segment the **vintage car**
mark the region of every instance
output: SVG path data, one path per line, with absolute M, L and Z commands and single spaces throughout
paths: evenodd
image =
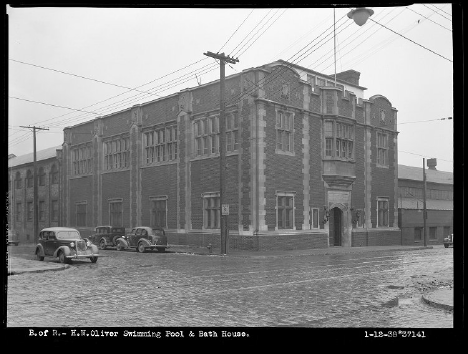
M 102 251 L 108 247 L 114 247 L 117 245 L 116 240 L 120 237 L 125 236 L 126 232 L 125 228 L 123 227 L 101 226 L 95 227 L 95 233 L 89 238 L 91 242 L 98 246 Z
M 39 242 L 36 247 L 35 254 L 39 261 L 43 261 L 45 256 L 57 257 L 61 263 L 68 263 L 73 259 L 89 258 L 92 263 L 96 263 L 99 256 L 99 251 L 96 245 L 92 244 L 88 239 L 82 238 L 78 230 L 73 228 L 59 227 L 49 227 L 41 230 L 39 234 Z
M 167 245 L 167 238 L 164 229 L 160 228 L 153 228 L 144 226 L 140 226 L 132 229 L 132 231 L 128 234 L 123 237 L 117 239 L 117 250 L 121 251 L 125 249 L 135 248 L 137 252 L 143 253 L 148 249 L 157 249 L 158 252 L 164 252 L 168 246 Z
M 453 234 L 449 234 L 448 236 L 444 238 L 444 247 L 447 248 L 450 246 L 454 247 L 453 246 Z
M 8 235 L 7 233 L 8 241 L 8 245 L 13 245 L 18 246 L 19 242 L 18 237 L 18 235 L 12 231 L 13 230 L 8 229 Z

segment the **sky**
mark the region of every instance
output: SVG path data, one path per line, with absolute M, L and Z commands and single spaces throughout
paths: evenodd
M 360 72 L 360 85 L 367 88 L 364 94 L 365 100 L 376 94 L 385 96 L 398 111 L 398 134 L 399 164 L 422 167 L 423 158 L 437 158 L 437 170 L 453 172 L 453 118 L 453 88 L 452 4 L 438 3 L 393 7 L 372 7 L 374 13 L 361 28 L 346 16 L 353 8 L 220 8 L 59 8 L 47 7 L 13 8 L 7 5 L 8 27 L 8 154 L 23 155 L 33 152 L 33 131 L 20 126 L 36 126 L 48 129 L 39 131 L 36 137 L 38 150 L 61 145 L 63 141 L 63 128 L 128 108 L 134 105 L 176 93 L 180 90 L 219 79 L 219 67 L 213 59 L 204 55 L 207 51 L 224 53 L 238 59 L 239 63 L 226 65 L 226 76 L 282 59 L 324 74 L 334 75 L 336 51 L 336 72 L 352 69 Z

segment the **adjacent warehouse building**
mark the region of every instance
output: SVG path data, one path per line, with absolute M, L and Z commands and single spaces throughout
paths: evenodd
M 337 86 L 332 77 L 283 61 L 277 61 L 227 77 L 225 88 L 226 110 L 226 141 L 227 201 L 229 205 L 229 247 L 254 250 L 310 248 L 401 244 L 401 234 L 398 224 L 397 111 L 386 97 L 379 95 L 364 99 L 365 88 L 359 85 L 360 73 L 351 70 L 337 74 Z M 219 245 L 219 189 L 219 80 L 206 84 L 64 129 L 62 176 L 63 191 L 61 205 L 63 225 L 79 228 L 83 234 L 91 233 L 95 226 L 108 224 L 129 228 L 139 225 L 166 227 L 169 244 Z
M 20 156 L 10 155 L 8 162 L 8 213 L 7 215 L 9 228 L 17 236 L 17 240 L 21 243 L 34 242 L 34 159 L 33 152 L 29 154 Z M 60 185 L 61 166 L 60 162 L 61 146 L 59 146 L 37 151 L 36 155 L 38 192 L 38 221 L 39 229 L 46 227 L 57 226 L 62 225 L 60 220 L 61 214 L 60 206 L 61 194 Z
M 449 172 L 439 171 L 435 168 L 437 163 L 436 159 L 427 159 L 426 180 L 426 208 L 427 212 L 426 225 L 426 239 L 428 245 L 435 244 L 442 244 L 444 237 L 453 232 L 453 173 Z M 398 204 L 399 212 L 399 226 L 402 232 L 402 245 L 411 245 L 424 244 L 424 234 L 423 205 L 424 197 L 423 168 L 401 165 L 399 165 L 399 200 Z

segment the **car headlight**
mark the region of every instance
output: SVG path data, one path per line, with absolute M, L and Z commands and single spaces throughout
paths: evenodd
M 72 241 L 70 244 L 70 247 L 74 247 L 75 245 L 74 241 L 73 243 Z
M 87 246 L 90 247 L 91 245 L 91 243 L 88 239 L 87 244 Z

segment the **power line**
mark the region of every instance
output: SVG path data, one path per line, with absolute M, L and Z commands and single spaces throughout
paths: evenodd
M 408 122 L 398 123 L 398 127 L 399 125 L 415 123 L 429 122 L 434 121 L 447 120 L 451 120 L 452 118 L 453 117 L 448 117 L 446 118 L 441 118 L 429 120 L 418 121 L 414 121 Z
M 398 150 L 398 153 L 405 153 L 421 157 L 430 158 L 435 158 L 433 157 L 427 157 L 429 156 L 414 153 L 401 150 Z M 439 160 L 447 162 L 453 163 L 453 161 L 447 160 L 446 160 L 439 158 L 435 157 Z
M 143 93 L 150 95 L 156 95 L 153 93 L 151 93 L 147 91 L 143 91 L 128 87 L 95 79 L 63 71 L 55 69 L 49 68 L 34 64 L 30 63 L 28 63 L 13 59 L 8 59 L 11 61 L 39 68 L 46 70 L 57 72 L 63 74 L 72 76 L 87 80 L 88 80 L 104 84 L 126 89 Z M 155 96 L 162 97 L 158 95 L 157 95 Z
M 448 61 L 453 62 L 453 61 L 443 56 L 428 48 L 404 36 L 389 28 L 384 25 L 380 24 L 380 23 L 373 20 L 374 19 L 369 18 L 369 20 L 370 20 L 389 30 L 402 37 L 423 48 L 439 56 Z
M 91 112 L 73 108 L 62 106 L 46 103 L 38 101 L 36 101 L 25 99 L 20 98 L 12 96 L 9 96 L 9 98 L 15 99 L 23 101 L 45 105 L 61 108 L 63 108 L 71 110 L 84 112 L 94 114 L 98 115 L 97 114 L 99 113 L 93 112 Z
M 440 8 L 439 8 L 433 4 L 431 4 L 432 6 L 446 14 L 451 17 L 452 17 L 452 15 L 448 13 Z
M 427 19 L 437 25 L 451 32 L 452 32 L 452 30 L 447 28 L 436 22 L 421 14 L 408 7 L 405 8 L 419 15 L 420 16 L 425 17 L 423 18 Z
M 222 52 L 221 51 L 225 46 L 231 39 L 234 35 L 244 23 L 247 19 L 252 13 L 255 9 L 252 9 L 252 10 L 243 21 L 237 28 L 234 32 L 224 44 L 219 50 L 218 52 Z
M 437 10 L 435 10 L 436 13 L 440 16 L 448 20 L 449 21 L 450 21 L 452 20 L 439 13 L 440 9 L 434 6 Z M 423 4 L 423 6 L 424 6 L 429 9 L 433 11 L 434 11 L 434 10 L 429 7 L 428 6 Z

